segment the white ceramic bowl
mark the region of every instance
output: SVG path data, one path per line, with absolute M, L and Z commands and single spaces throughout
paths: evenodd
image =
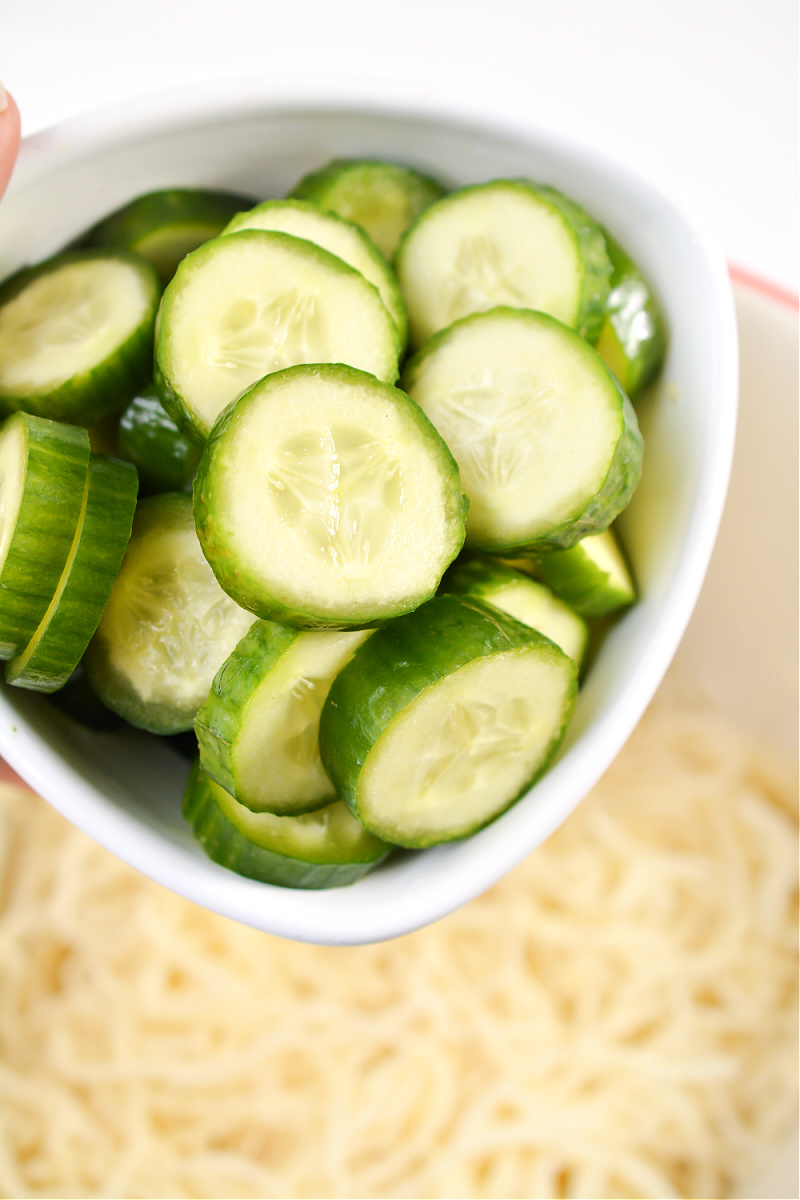
M 545 778 L 502 818 L 471 839 L 415 854 L 402 853 L 352 887 L 324 892 L 291 891 L 246 880 L 211 863 L 195 843 L 179 812 L 186 763 L 156 740 L 134 731 L 104 736 L 79 730 L 34 694 L 6 688 L 0 696 L 0 752 L 27 781 L 75 824 L 144 874 L 211 909 L 281 936 L 320 943 L 349 944 L 390 938 L 435 920 L 488 888 L 556 828 L 602 774 L 636 725 L 679 644 L 702 584 L 722 511 L 734 442 L 737 378 L 736 328 L 730 287 L 722 257 L 668 189 L 592 147 L 578 144 L 521 113 L 499 112 L 473 99 L 363 81 L 282 80 L 238 81 L 164 94 L 65 123 L 25 141 L 14 180 L 0 208 L 0 275 L 54 252 L 81 230 L 139 192 L 171 185 L 224 185 L 265 198 L 283 195 L 304 173 L 335 156 L 368 155 L 411 163 L 453 186 L 499 177 L 524 176 L 552 184 L 580 201 L 622 241 L 652 283 L 668 317 L 671 344 L 661 384 L 637 407 L 646 443 L 644 478 L 621 524 L 643 597 L 613 628 L 585 684 L 563 753 Z

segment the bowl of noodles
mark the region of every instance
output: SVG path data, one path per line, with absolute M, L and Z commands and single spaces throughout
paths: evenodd
M 605 227 L 620 237 L 657 294 L 669 327 L 669 350 L 659 382 L 639 401 L 638 416 L 646 447 L 643 479 L 624 517 L 622 531 L 642 596 L 608 631 L 583 685 L 566 741 L 555 765 L 527 796 L 477 836 L 420 853 L 397 854 L 356 884 L 319 894 L 276 887 L 238 876 L 206 860 L 180 813 L 187 763 L 166 745 L 133 729 L 101 735 L 75 727 L 41 698 L 7 688 L 0 697 L 0 751 L 19 773 L 78 827 L 151 879 L 212 910 L 283 937 L 334 945 L 374 942 L 404 934 L 440 918 L 491 886 L 557 829 L 610 764 L 643 713 L 678 645 L 701 585 L 722 511 L 734 438 L 736 403 L 736 330 L 726 269 L 716 249 L 666 184 L 519 114 L 501 112 L 463 96 L 431 96 L 411 87 L 350 80 L 235 81 L 151 97 L 49 129 L 24 143 L 17 173 L 0 209 L 0 276 L 54 252 L 133 195 L 168 186 L 222 186 L 254 196 L 281 196 L 323 160 L 358 155 L 406 162 L 454 187 L 486 179 L 526 177 L 548 182 L 584 204 Z

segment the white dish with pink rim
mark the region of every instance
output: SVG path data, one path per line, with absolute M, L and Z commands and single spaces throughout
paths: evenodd
M 583 204 L 618 237 L 652 283 L 669 322 L 670 346 L 661 381 L 637 407 L 646 445 L 644 478 L 621 524 L 643 597 L 610 631 L 585 683 L 565 745 L 551 771 L 505 815 L 471 839 L 415 854 L 401 853 L 353 886 L 324 892 L 293 891 L 257 883 L 217 867 L 195 843 L 179 811 L 187 763 L 157 740 L 133 730 L 101 736 L 77 728 L 40 697 L 7 687 L 0 696 L 0 753 L 27 782 L 90 836 L 143 873 L 209 909 L 283 937 L 330 945 L 371 942 L 398 936 L 437 919 L 487 889 L 559 826 L 613 760 L 643 713 L 680 643 L 703 581 L 725 500 L 736 425 L 737 345 L 733 301 L 725 264 L 714 244 L 668 185 L 517 112 L 504 112 L 468 96 L 425 92 L 417 87 L 362 80 L 284 78 L 239 80 L 160 94 L 70 121 L 25 140 L 15 176 L 0 209 L 0 277 L 54 252 L 96 220 L 138 193 L 165 186 L 224 186 L 265 198 L 284 195 L 303 174 L 337 156 L 371 156 L 407 162 L 453 186 L 499 177 L 525 176 L 561 189 Z

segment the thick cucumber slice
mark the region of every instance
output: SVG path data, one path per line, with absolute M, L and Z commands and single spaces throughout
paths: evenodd
M 161 288 L 154 269 L 139 257 L 120 251 L 83 250 L 64 254 L 15 275 L 0 291 L 0 407 L 19 409 L 49 418 L 88 425 L 127 403 L 151 374 L 154 326 Z
M 331 213 L 322 211 L 315 204 L 298 200 L 264 201 L 247 212 L 240 213 L 232 219 L 222 232 L 227 234 L 245 229 L 257 229 L 280 232 L 310 241 L 333 254 L 358 271 L 377 289 L 397 328 L 403 349 L 407 340 L 407 314 L 396 278 L 386 259 L 359 225 Z
M 320 170 L 306 175 L 292 191 L 291 196 L 308 200 L 360 225 L 387 258 L 392 258 L 403 233 L 423 210 L 445 193 L 443 187 L 430 177 L 408 167 L 378 160 L 347 159 L 332 161 Z
M 136 466 L 142 491 L 146 494 L 184 489 L 191 479 L 200 457 L 199 448 L 185 437 L 165 411 L 155 388 L 152 384 L 134 398 L 120 417 L 117 438 L 118 454 Z
M 345 362 L 392 383 L 397 377 L 400 348 L 398 330 L 377 291 L 361 274 L 330 253 L 306 240 L 275 232 L 247 230 L 213 239 L 184 259 L 164 294 L 159 320 L 156 381 L 164 406 L 182 430 L 202 444 L 221 411 L 255 382 L 267 374 L 303 362 Z
M 322 760 L 338 792 L 356 817 L 375 834 L 398 845 L 419 848 L 469 835 L 493 820 L 526 791 L 551 761 L 565 732 L 577 689 L 577 666 L 553 642 L 498 610 L 464 597 L 441 594 L 415 612 L 383 626 L 363 645 L 333 683 L 319 723 Z
M 606 232 L 606 246 L 612 264 L 611 289 L 606 303 L 604 323 L 595 346 L 630 397 L 636 396 L 656 375 L 662 364 L 666 348 L 666 327 L 663 315 L 651 290 L 638 269 L 621 246 Z
M 441 592 L 471 596 L 500 609 L 549 638 L 580 666 L 584 660 L 588 644 L 588 628 L 584 620 L 548 588 L 522 572 L 500 562 L 479 558 L 458 561 L 449 569 L 442 582 Z
M 190 495 L 170 493 L 141 500 L 135 516 L 131 538 L 119 574 L 97 630 L 83 658 L 91 684 L 105 704 L 134 725 L 155 733 L 168 734 L 190 729 L 197 711 L 208 693 L 215 674 L 252 623 L 252 614 L 243 611 L 220 589 L 200 549 L 194 528 Z
M 338 801 L 314 812 L 293 817 L 251 812 L 205 775 L 196 760 L 191 770 L 184 798 L 183 812 L 202 848 L 213 861 L 244 876 L 279 886 L 309 889 L 321 889 L 348 885 L 362 877 L 386 857 L 393 848 L 369 833 L 351 816 L 345 805 Z
M 286 815 L 315 810 L 337 798 L 320 760 L 318 737 L 319 715 L 332 681 L 371 632 L 300 632 L 266 621 L 256 621 L 216 675 L 209 695 L 194 719 L 203 771 L 249 809 Z
M 9 659 L 29 642 L 42 619 L 62 576 L 81 515 L 90 456 L 90 443 L 86 430 L 18 412 L 7 419 L 0 429 L 0 659 Z
M 577 612 L 588 618 L 603 617 L 635 602 L 637 598 L 637 589 L 620 544 L 611 528 L 602 533 L 584 538 L 571 549 L 543 554 L 537 563 L 537 573 L 551 589 Z
M 82 509 L 67 562 L 52 599 L 35 633 L 24 649 L 6 664 L 6 680 L 13 685 L 43 692 L 54 692 L 69 680 L 97 627 L 117 576 L 130 535 L 137 497 L 138 481 L 135 469 L 129 463 L 93 454 L 87 475 Z
M 262 379 L 218 420 L 201 459 L 194 483 L 195 515 L 200 543 L 223 588 L 240 604 L 261 616 L 301 628 L 343 628 L 371 624 L 413 609 L 434 594 L 444 571 L 462 547 L 466 506 L 453 456 L 419 407 L 403 393 L 352 367 L 326 364 L 291 368 Z
M 183 257 L 203 243 L 218 235 L 233 215 L 252 206 L 254 199 L 237 193 L 211 189 L 176 188 L 155 191 L 137 197 L 102 220 L 87 233 L 84 243 L 99 247 L 126 249 L 142 256 L 154 266 L 163 284 L 169 282 Z
M 521 549 L 572 545 L 582 537 L 606 527 L 628 503 L 641 475 L 642 442 L 633 408 L 597 352 L 573 331 L 546 314 L 502 307 L 458 322 L 432 339 L 407 365 L 403 387 L 433 421 L 455 456 L 470 505 L 467 523 L 467 546 L 500 554 Z
M 602 230 L 584 210 L 553 189 L 520 181 L 496 181 L 458 189 L 429 207 L 404 236 L 395 259 L 397 275 L 407 307 L 412 345 L 419 347 L 441 329 L 466 316 L 502 305 L 548 312 L 591 342 L 600 334 L 611 269 Z

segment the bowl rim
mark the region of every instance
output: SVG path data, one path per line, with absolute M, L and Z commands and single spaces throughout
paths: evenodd
M 184 850 L 120 809 L 41 741 L 0 695 L 0 752 L 22 777 L 74 823 L 130 865 L 200 905 L 282 937 L 324 944 L 360 944 L 399 936 L 434 921 L 483 892 L 554 831 L 610 765 L 634 729 L 667 670 L 694 609 L 711 556 L 726 497 L 735 441 L 738 373 L 737 335 L 733 293 L 725 261 L 716 243 L 673 185 L 601 146 L 584 143 L 572 133 L 472 93 L 389 80 L 344 77 L 282 75 L 270 77 L 238 77 L 163 89 L 75 116 L 25 137 L 8 195 L 33 185 L 66 156 L 69 162 L 158 133 L 267 113 L 311 113 L 334 109 L 424 120 L 494 136 L 509 136 L 572 159 L 579 158 L 659 197 L 687 230 L 704 271 L 708 299 L 716 320 L 715 392 L 706 415 L 715 437 L 706 437 L 697 473 L 703 504 L 693 501 L 685 535 L 657 620 L 657 635 L 646 658 L 636 663 L 619 692 L 581 735 L 582 754 L 575 760 L 566 754 L 547 774 L 548 796 L 555 797 L 564 776 L 570 780 L 557 799 L 530 808 L 523 821 L 519 805 L 483 832 L 480 851 L 474 838 L 459 843 L 459 867 L 425 886 L 413 878 L 391 904 L 372 895 L 369 875 L 358 886 L 365 900 L 322 905 L 318 893 L 290 892 L 240 877 L 206 860 L 187 859 Z M 52 786 L 53 772 L 58 772 L 58 793 Z M 337 888 L 338 896 L 356 891 Z

